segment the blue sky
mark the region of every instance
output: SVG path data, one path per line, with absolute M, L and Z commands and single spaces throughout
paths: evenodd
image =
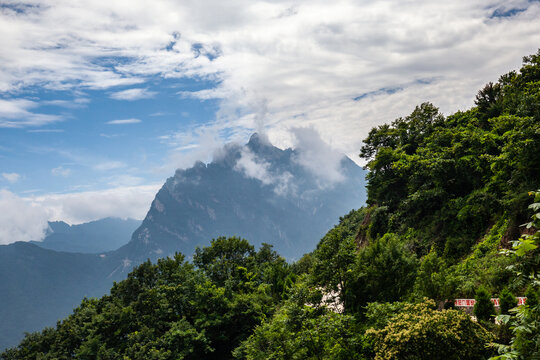
M 32 126 L 3 127 L 0 133 L 2 172 L 20 174 L 18 179 L 9 183 L 10 190 L 19 194 L 41 195 L 52 192 L 63 192 L 87 190 L 161 182 L 174 172 L 174 167 L 168 167 L 167 154 L 178 147 L 169 137 L 177 132 L 186 132 L 202 123 L 211 122 L 218 107 L 215 100 L 202 101 L 179 96 L 178 91 L 194 91 L 211 87 L 212 83 L 187 79 L 164 80 L 157 78 L 146 83 L 144 87 L 117 87 L 113 90 L 88 90 L 79 92 L 75 98 L 71 92 L 48 90 L 37 88 L 18 94 L 17 99 L 24 99 L 34 103 L 31 109 L 32 113 L 59 118 L 47 124 Z
M 179 167 L 188 167 L 196 160 L 210 161 L 213 152 L 228 141 L 245 142 L 253 131 L 264 131 L 275 145 L 283 148 L 297 145 L 297 128 L 314 129 L 328 145 L 356 160 L 361 143 L 370 128 L 411 112 L 415 105 L 430 100 L 446 114 L 470 107 L 479 88 L 504 73 L 519 68 L 522 56 L 535 52 L 540 43 L 540 2 L 521 0 L 453 1 L 447 4 L 425 0 L 407 1 L 319 1 L 188 0 L 180 2 L 164 0 L 104 1 L 47 0 L 3 1 L 0 6 L 0 222 L 0 244 L 39 237 L 48 220 L 65 220 L 73 224 L 108 216 L 143 218 L 158 187 Z M 38 224 L 34 230 L 25 230 L 29 222 Z

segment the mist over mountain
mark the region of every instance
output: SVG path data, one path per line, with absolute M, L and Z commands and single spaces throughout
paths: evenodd
M 117 249 L 128 242 L 134 230 L 140 225 L 141 221 L 133 219 L 105 218 L 96 221 L 75 225 L 70 225 L 62 221 L 49 222 L 49 228 L 46 237 L 41 241 L 32 241 L 36 245 L 46 249 L 69 252 L 90 253 L 98 253 L 111 251 Z

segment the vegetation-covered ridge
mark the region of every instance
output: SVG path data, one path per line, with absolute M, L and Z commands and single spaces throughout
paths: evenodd
M 479 90 L 474 108 L 445 117 L 430 103 L 421 104 L 410 115 L 371 130 L 359 155 L 368 160 L 368 206 L 348 213 L 321 240 L 315 250 L 290 265 L 266 244 L 257 251 L 244 239 L 223 237 L 212 241 L 210 246 L 197 249 L 191 263 L 181 255 L 138 266 L 125 280 L 115 284 L 107 297 L 85 300 L 67 319 L 39 333 L 29 334 L 20 345 L 1 354 L 0 359 L 410 359 L 484 359 L 499 355 L 501 359 L 531 359 L 540 357 L 540 308 L 538 300 L 540 260 L 540 190 L 540 167 L 540 53 L 525 57 L 522 68 Z M 477 298 L 476 320 L 461 310 L 452 309 L 452 297 Z M 500 321 L 494 322 L 495 310 L 489 301 L 490 296 L 501 297 Z M 528 303 L 516 310 L 515 295 L 525 295 Z

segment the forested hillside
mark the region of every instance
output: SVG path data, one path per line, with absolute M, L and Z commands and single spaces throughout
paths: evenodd
M 1 359 L 410 359 L 486 359 L 499 353 L 506 359 L 531 359 L 540 357 L 540 307 L 538 303 L 540 256 L 540 171 L 540 53 L 525 57 L 522 69 L 502 76 L 479 91 L 473 108 L 444 117 L 432 103 L 420 104 L 410 115 L 371 130 L 359 154 L 368 161 L 368 206 L 348 213 L 321 240 L 315 250 L 290 265 L 266 244 L 256 251 L 247 241 L 236 238 L 218 238 L 206 247 L 197 249 L 191 263 L 182 255 L 139 266 L 123 281 L 115 284 L 107 297 L 86 300 L 55 328 L 28 335 L 19 346 L 0 354 Z M 463 311 L 452 309 L 452 298 L 477 297 L 476 321 Z M 496 324 L 489 296 L 500 297 L 502 316 Z M 508 310 L 516 305 L 512 294 L 529 298 L 518 312 Z

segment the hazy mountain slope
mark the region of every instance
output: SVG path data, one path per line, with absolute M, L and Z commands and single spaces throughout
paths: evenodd
M 132 219 L 109 218 L 106 218 L 94 221 L 71 226 L 63 222 L 49 222 L 49 234 L 41 241 L 32 242 L 43 248 L 60 251 L 87 253 L 100 253 L 115 250 L 129 242 L 132 234 L 141 223 L 141 221 Z
M 8 245 L 0 246 L 0 348 L 16 344 L 22 337 L 24 332 L 35 331 L 41 329 L 45 326 L 52 326 L 58 320 L 68 315 L 84 296 L 102 296 L 111 284 L 97 281 L 96 279 L 104 278 L 102 265 L 103 259 L 96 255 L 58 252 L 41 248 L 29 243 L 18 242 Z
M 274 245 L 276 250 L 290 259 L 297 258 L 314 247 L 327 229 L 337 222 L 340 215 L 362 205 L 365 199 L 364 180 L 364 171 L 345 156 L 341 162 L 342 179 L 328 185 L 301 166 L 296 160 L 300 155 L 292 149 L 283 150 L 276 148 L 255 134 L 246 146 L 228 146 L 222 155 L 209 164 L 198 163 L 190 169 L 178 170 L 173 177 L 169 178 L 156 196 L 148 213 L 141 226 L 134 233 L 131 241 L 116 253 L 137 263 L 149 257 L 153 259 L 179 251 L 190 256 L 197 245 L 206 245 L 211 239 L 223 235 L 245 237 L 255 244 L 266 242 Z M 255 170 L 263 172 L 253 174 Z

